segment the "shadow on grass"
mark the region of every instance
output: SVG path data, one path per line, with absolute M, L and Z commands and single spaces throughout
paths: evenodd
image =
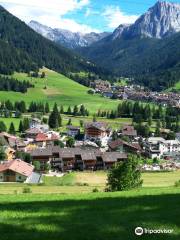
M 3 240 L 64 240 L 118 240 L 145 239 L 180 240 L 180 194 L 164 194 L 166 195 L 144 196 L 140 196 L 127 198 L 123 197 L 112 197 L 100 198 L 89 200 L 84 199 L 80 200 L 57 200 L 35 201 L 3 203 L 0 203 L 0 239 Z M 155 229 L 160 228 L 174 229 L 174 234 L 163 234 L 135 236 L 134 229 L 138 226 Z

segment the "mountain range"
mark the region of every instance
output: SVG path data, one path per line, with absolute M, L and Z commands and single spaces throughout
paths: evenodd
M 90 72 L 100 74 L 102 70 L 98 68 L 92 63 L 74 53 L 68 49 L 58 44 L 58 45 L 40 35 L 33 30 L 23 22 L 16 17 L 11 14 L 6 10 L 0 6 L 0 69 L 0 73 L 6 74 L 10 74 L 15 71 L 22 72 L 36 71 L 43 66 L 61 73 L 67 76 L 72 73 L 86 72 Z
M 0 7 L 0 73 L 9 74 L 15 71 L 23 71 L 28 72 L 44 66 L 69 76 L 73 73 L 85 72 L 97 74 L 100 76 L 109 78 L 113 74 L 115 76 L 122 76 L 134 78 L 136 82 L 144 85 L 154 90 L 161 90 L 173 86 L 174 83 L 180 80 L 180 4 L 159 1 L 145 13 L 137 19 L 135 23 L 130 25 L 125 24 L 121 25 L 111 33 L 91 33 L 87 34 L 75 33 L 66 30 L 49 28 L 34 21 L 30 22 L 29 26 L 11 14 L 2 7 Z
M 154 90 L 159 90 L 173 85 L 176 81 L 180 80 L 180 4 L 159 1 L 152 7 L 146 13 L 139 17 L 135 23 L 131 25 L 121 25 L 110 35 L 86 48 L 78 48 L 77 50 L 81 55 L 98 64 L 114 72 L 115 74 L 135 78 L 138 83 L 142 83 Z
M 93 32 L 84 34 L 79 32 L 72 32 L 64 29 L 60 29 L 56 28 L 54 29 L 39 23 L 40 22 L 35 21 L 31 20 L 28 25 L 34 30 L 40 34 L 48 39 L 64 46 L 71 49 L 74 49 L 78 47 L 85 47 L 89 46 L 94 43 L 110 35 L 111 34 L 107 32 L 97 33 Z

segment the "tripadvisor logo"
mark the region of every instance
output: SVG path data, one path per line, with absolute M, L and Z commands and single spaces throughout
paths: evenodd
M 135 234 L 139 236 L 141 236 L 143 234 L 169 234 L 173 232 L 175 230 L 171 229 L 151 229 L 139 227 L 136 227 L 135 230 Z
M 143 234 L 143 228 L 141 227 L 136 227 L 135 230 L 135 234 L 139 236 Z

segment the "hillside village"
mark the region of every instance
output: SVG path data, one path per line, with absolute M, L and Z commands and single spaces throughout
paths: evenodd
M 123 125 L 117 132 L 118 138 L 114 139 L 112 129 L 107 123 L 94 121 L 85 123 L 82 134 L 80 134 L 80 127 L 71 126 L 67 125 L 66 130 L 63 134 L 60 132 L 49 128 L 48 124 L 42 123 L 40 119 L 34 118 L 29 122 L 29 128 L 22 133 L 20 137 L 4 132 L 0 132 L 0 141 L 6 156 L 3 161 L 1 151 L 0 178 L 0 182 L 16 182 L 37 183 L 41 181 L 41 175 L 51 173 L 55 175 L 61 173 L 72 171 L 81 171 L 88 170 L 92 171 L 101 170 L 106 170 L 110 168 L 117 162 L 127 160 L 128 154 L 138 154 L 141 160 L 140 166 L 142 171 L 174 171 L 180 168 L 180 133 L 177 133 L 175 140 L 166 140 L 162 137 L 153 137 L 143 138 L 139 136 L 133 125 Z

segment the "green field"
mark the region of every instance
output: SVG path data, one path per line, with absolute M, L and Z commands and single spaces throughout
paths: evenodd
M 180 222 L 179 218 L 180 214 L 179 202 L 180 196 L 180 189 L 168 188 L 159 189 L 157 188 L 135 190 L 126 192 L 108 193 L 96 193 L 68 195 L 54 195 L 50 194 L 42 195 L 34 195 L 30 194 L 18 195 L 0 195 L 0 210 L 1 214 L 0 221 L 0 240 L 9 240 L 13 238 L 15 240 L 40 240 L 38 239 L 47 240 L 89 240 L 93 239 L 98 240 L 114 240 L 118 239 L 127 240 L 139 239 L 172 240 L 180 240 Z M 173 234 L 168 234 L 144 235 L 140 237 L 135 237 L 134 230 L 138 226 L 153 229 L 173 229 Z
M 18 131 L 20 119 L 18 118 L 4 118 L 0 117 L 0 121 L 3 121 L 5 124 L 7 128 L 7 131 L 9 129 L 11 122 L 13 122 L 16 130 Z
M 22 193 L 23 188 L 28 186 L 24 184 L 0 184 L 0 240 L 9 240 L 13 238 L 15 240 L 40 240 L 60 240 L 89 240 L 93 239 L 98 240 L 126 240 L 143 239 L 166 240 L 180 240 L 180 210 L 179 206 L 180 200 L 180 188 L 173 186 L 175 181 L 180 180 L 180 172 L 156 173 L 145 173 L 141 175 L 145 183 L 142 188 L 134 190 L 122 192 L 108 193 L 103 192 L 106 180 L 106 174 L 103 170 L 96 172 L 77 172 L 68 174 L 62 177 L 43 177 L 44 183 L 38 186 L 29 185 L 32 193 Z M 134 229 L 138 226 L 150 229 L 173 229 L 173 234 L 164 234 L 144 235 L 138 238 L 134 233 Z M 92 191 L 96 187 L 100 192 L 93 193 Z
M 77 83 L 60 74 L 53 71 L 46 69 L 42 70 L 46 72 L 47 76 L 45 79 L 37 78 L 31 78 L 26 75 L 28 74 L 20 73 L 16 73 L 12 76 L 20 80 L 28 80 L 34 84 L 35 88 L 29 89 L 27 93 L 24 94 L 15 92 L 6 92 L 4 91 L 0 92 L 0 101 L 10 100 L 14 102 L 14 101 L 18 101 L 23 100 L 28 104 L 32 101 L 43 102 L 49 102 L 51 106 L 56 102 L 60 105 L 62 105 L 66 107 L 71 106 L 77 105 L 84 104 L 91 113 L 95 113 L 99 109 L 109 110 L 110 109 L 115 109 L 120 101 L 107 99 L 102 97 L 98 95 L 93 96 L 87 93 L 88 88 Z
M 74 172 L 66 175 L 62 177 L 43 177 L 43 183 L 39 185 L 28 185 L 32 193 L 37 194 L 39 193 L 44 194 L 53 194 L 57 193 L 62 194 L 70 194 L 87 193 L 91 193 L 94 188 L 96 188 L 100 191 L 103 192 L 106 186 L 107 173 L 103 171 L 98 171 L 96 172 Z M 180 180 L 180 171 L 174 171 L 176 172 L 153 173 L 142 173 L 143 184 L 143 188 L 158 188 L 173 187 L 176 181 Z M 23 188 L 27 186 L 26 184 L 0 184 L 0 194 L 13 194 L 15 193 L 20 194 L 23 192 Z

